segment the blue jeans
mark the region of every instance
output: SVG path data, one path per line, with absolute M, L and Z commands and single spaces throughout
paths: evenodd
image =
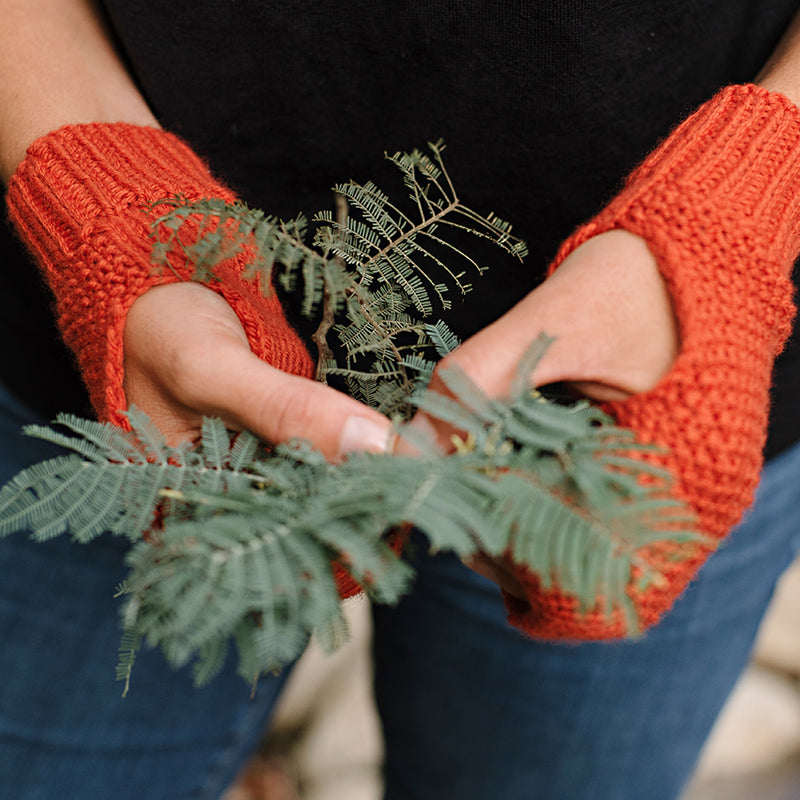
M 119 611 L 112 595 L 127 571 L 122 562 L 126 544 L 107 535 L 87 546 L 76 545 L 64 536 L 39 545 L 18 534 L 0 542 L 0 797 L 26 800 L 215 800 L 233 780 L 248 753 L 257 745 L 285 676 L 264 678 L 254 698 L 231 664 L 210 686 L 196 691 L 187 670 L 171 671 L 158 652 L 143 649 L 134 668 L 130 695 L 123 699 L 115 675 L 116 652 L 120 642 Z M 18 429 L 33 416 L 0 386 L 0 481 L 4 482 L 25 465 L 54 453 L 40 442 L 21 435 Z
M 504 612 L 494 584 L 474 574 L 452 557 L 419 558 L 416 589 L 395 608 L 374 609 L 377 696 L 386 738 L 386 800 L 480 800 L 675 800 L 689 777 L 701 747 L 723 703 L 746 664 L 758 626 L 781 572 L 791 562 L 800 544 L 800 444 L 766 465 L 755 505 L 664 620 L 638 641 L 562 644 L 531 641 L 504 624 Z
M 376 692 L 387 738 L 387 800 L 523 800 L 665 800 L 678 794 L 717 712 L 745 663 L 757 626 L 778 576 L 794 555 L 798 540 L 799 446 L 767 466 L 756 507 L 663 623 L 638 642 L 562 645 L 531 642 L 507 627 L 497 589 L 452 558 L 416 555 L 419 578 L 414 592 L 395 609 L 375 609 Z M 85 547 L 59 539 L 40 545 L 16 535 L 0 542 L 0 788 L 16 800 L 212 800 L 222 793 L 258 741 L 286 675 L 262 679 L 255 700 L 231 665 L 207 687 L 196 691 L 187 672 L 168 669 L 158 652 L 144 651 L 135 664 L 131 694 L 124 699 L 113 675 L 120 634 L 113 589 L 123 577 L 124 544 L 107 536 Z M 34 417 L 0 387 L 0 481 L 49 452 L 42 444 L 19 435 L 19 427 Z

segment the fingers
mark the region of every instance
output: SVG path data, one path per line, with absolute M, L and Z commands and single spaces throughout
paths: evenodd
M 307 440 L 331 460 L 338 460 L 355 450 L 385 451 L 392 433 L 391 423 L 384 416 L 338 391 L 305 378 L 290 375 L 265 364 L 250 351 L 243 329 L 229 305 L 217 294 L 198 284 L 177 283 L 153 288 L 139 298 L 130 309 L 125 325 L 125 388 L 127 402 L 141 407 L 157 424 L 171 444 L 198 437 L 203 416 L 219 416 L 230 428 L 245 428 L 272 444 L 297 438 Z

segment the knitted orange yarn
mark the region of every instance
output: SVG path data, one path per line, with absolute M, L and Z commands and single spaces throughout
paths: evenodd
M 636 430 L 640 439 L 670 448 L 662 462 L 675 478 L 674 493 L 694 508 L 702 531 L 717 542 L 728 533 L 751 502 L 758 479 L 766 433 L 772 364 L 789 334 L 794 312 L 789 274 L 800 249 L 800 111 L 784 97 L 749 84 L 726 88 L 677 128 L 658 149 L 633 172 L 621 193 L 596 217 L 577 231 L 561 248 L 551 271 L 588 238 L 616 227 L 645 238 L 670 291 L 680 332 L 681 348 L 673 367 L 653 390 L 608 406 L 620 424 Z M 609 621 L 597 609 L 581 615 L 575 601 L 557 590 L 545 592 L 532 574 L 518 570 L 531 600 L 528 604 L 506 597 L 511 622 L 533 635 L 545 638 L 609 638 L 623 635 L 625 628 L 620 611 Z M 685 557 L 655 546 L 641 554 L 657 565 L 666 579 L 663 585 L 630 591 L 642 626 L 652 625 L 672 606 L 712 548 Z
M 150 223 L 153 217 L 144 212 L 156 201 L 181 196 L 189 201 L 211 197 L 234 201 L 235 195 L 211 176 L 205 165 L 181 139 L 158 129 L 121 124 L 95 124 L 64 127 L 34 142 L 10 183 L 8 194 L 10 216 L 27 246 L 34 254 L 55 296 L 58 322 L 65 340 L 75 353 L 98 417 L 126 427 L 128 419 L 121 413 L 127 406 L 123 389 L 123 331 L 127 313 L 134 300 L 152 286 L 190 278 L 190 270 L 177 258 L 170 264 L 176 272 L 153 270 L 151 263 Z M 295 331 L 291 328 L 275 295 L 265 299 L 255 284 L 241 277 L 247 261 L 243 255 L 220 266 L 214 273 L 221 279 L 209 285 L 228 301 L 243 325 L 252 351 L 266 362 L 288 373 L 312 377 L 314 363 Z M 332 565 L 341 597 L 350 597 L 362 589 L 340 564 Z
M 154 202 L 180 195 L 191 201 L 209 197 L 236 200 L 232 192 L 214 179 L 201 159 L 180 139 L 159 129 L 122 124 L 97 123 L 63 127 L 35 141 L 10 182 L 7 200 L 11 218 L 25 243 L 33 252 L 55 296 L 57 319 L 65 341 L 75 353 L 98 418 L 126 425 L 122 412 L 127 406 L 123 390 L 123 331 L 127 313 L 134 300 L 152 286 L 190 278 L 189 269 L 177 259 L 173 265 L 176 273 L 152 269 L 149 208 Z M 223 296 L 242 322 L 252 351 L 270 364 L 292 374 L 311 376 L 313 368 L 311 357 L 287 321 L 275 295 L 265 299 L 254 284 L 241 278 L 245 258 L 230 259 L 217 272 L 219 279 L 209 286 Z

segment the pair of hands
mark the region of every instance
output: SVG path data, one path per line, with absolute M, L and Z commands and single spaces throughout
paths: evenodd
M 125 325 L 125 389 L 127 401 L 145 410 L 172 444 L 198 437 L 203 416 L 218 415 L 233 429 L 246 428 L 271 443 L 299 437 L 310 441 L 330 459 L 339 459 L 356 450 L 383 452 L 391 446 L 392 425 L 385 417 L 350 397 L 321 384 L 276 370 L 253 355 L 237 316 L 220 296 L 197 283 L 177 283 L 152 288 L 133 303 Z M 587 397 L 599 401 L 621 400 L 654 387 L 669 369 L 678 351 L 678 331 L 667 289 L 644 240 L 620 229 L 595 236 L 569 255 L 554 274 L 498 320 L 466 341 L 442 362 L 447 366 L 456 365 L 490 396 L 501 397 L 508 393 L 518 362 L 542 331 L 556 338 L 531 377 L 533 386 L 566 381 Z M 519 598 L 525 596 L 507 563 L 478 556 L 468 565 Z M 420 414 L 412 423 L 448 448 L 453 430 Z M 433 388 L 444 389 L 434 376 Z

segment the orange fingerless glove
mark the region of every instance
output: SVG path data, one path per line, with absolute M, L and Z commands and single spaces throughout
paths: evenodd
M 124 410 L 127 406 L 123 388 L 123 332 L 127 313 L 136 298 L 152 286 L 190 278 L 191 270 L 177 257 L 172 265 L 175 272 L 155 270 L 151 263 L 150 216 L 147 212 L 156 201 L 182 196 L 189 202 L 205 198 L 236 199 L 232 192 L 213 178 L 200 158 L 182 140 L 160 129 L 123 124 L 96 123 L 63 127 L 35 141 L 10 182 L 7 199 L 10 217 L 24 242 L 34 254 L 54 294 L 57 320 L 65 342 L 74 352 L 98 417 L 125 426 Z M 247 261 L 243 255 L 226 262 L 215 272 L 220 279 L 209 285 L 229 303 L 243 325 L 252 351 L 266 362 L 287 372 L 311 377 L 314 364 L 301 341 L 287 321 L 275 294 L 265 299 L 256 284 L 241 277 Z
M 574 249 L 595 235 L 618 227 L 645 238 L 671 293 L 680 333 L 681 350 L 670 371 L 653 390 L 607 406 L 620 425 L 633 429 L 641 441 L 665 446 L 669 452 L 661 460 L 675 478 L 673 492 L 696 512 L 701 532 L 717 542 L 727 535 L 751 502 L 759 476 L 766 435 L 772 365 L 790 332 L 794 312 L 790 274 L 800 248 L 800 110 L 786 98 L 752 85 L 727 87 L 683 123 L 632 173 L 620 195 L 563 245 L 550 271 L 555 270 Z M 598 608 L 582 614 L 575 599 L 556 590 L 545 591 L 532 573 L 518 570 L 531 602 L 525 603 L 506 597 L 511 623 L 540 638 L 594 639 L 623 636 L 626 629 L 620 609 L 608 620 Z M 663 546 L 654 545 L 639 554 L 657 567 L 666 580 L 643 590 L 628 589 L 643 628 L 656 622 L 672 605 L 713 548 L 697 548 L 688 559 Z

